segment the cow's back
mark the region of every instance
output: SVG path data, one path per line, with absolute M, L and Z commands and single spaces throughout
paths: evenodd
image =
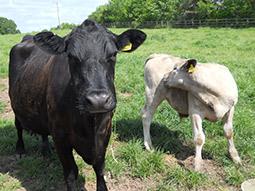
M 224 117 L 227 112 L 237 103 L 238 99 L 238 91 L 236 83 L 233 77 L 228 68 L 222 65 L 218 64 L 205 63 L 203 64 L 198 64 L 193 75 L 192 76 L 192 80 L 187 80 L 187 87 L 191 87 L 188 91 L 195 97 L 192 99 L 198 99 L 201 103 L 201 108 L 204 106 L 208 111 L 204 114 L 206 118 L 213 121 Z M 203 111 L 207 111 L 204 108 Z
M 233 105 L 237 103 L 238 96 L 238 92 L 236 83 L 233 77 L 228 68 L 222 65 L 213 63 L 206 63 L 204 64 L 198 64 L 196 67 L 196 71 L 193 76 L 195 76 L 193 78 L 195 82 L 199 83 L 198 91 L 199 90 L 204 89 L 209 92 L 215 95 L 215 96 L 227 99 L 231 102 L 230 105 Z
M 166 54 L 153 54 L 149 56 L 145 63 L 144 72 L 145 81 L 148 85 L 149 87 L 153 86 L 157 86 L 162 79 L 166 73 L 170 72 L 175 66 L 175 64 L 181 63 L 184 61 L 180 59 Z
M 166 76 L 166 87 L 171 88 L 175 88 L 183 90 L 188 92 L 189 98 L 189 113 L 192 113 L 199 110 L 203 116 L 209 120 L 214 121 L 224 117 L 224 116 L 237 102 L 238 96 L 238 92 L 236 83 L 233 77 L 228 68 L 222 65 L 217 64 L 205 63 L 204 64 L 198 63 L 195 68 L 194 73 L 188 73 L 184 71 L 181 71 L 177 74 L 169 73 L 169 77 Z
M 183 60 L 179 58 L 171 56 L 172 55 L 162 54 L 153 54 L 149 56 L 145 63 L 144 70 L 145 90 L 147 95 L 153 96 L 157 87 L 159 86 L 161 80 L 163 79 L 164 75 L 171 71 L 175 66 L 177 64 L 183 63 Z
M 10 59 L 9 66 L 9 84 L 11 88 L 12 86 L 12 85 L 16 78 L 19 74 L 18 73 L 21 68 L 25 63 L 26 59 L 29 58 L 35 47 L 35 46 L 32 41 L 28 40 L 23 41 L 21 42 L 12 47 L 11 51 L 10 52 L 10 56 L 9 61 Z

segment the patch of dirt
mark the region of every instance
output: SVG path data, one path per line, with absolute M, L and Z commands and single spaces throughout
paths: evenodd
M 122 175 L 124 176 L 117 178 L 119 179 L 114 178 L 114 179 L 109 175 L 107 175 L 106 178 L 107 186 L 109 191 L 145 191 L 149 189 L 149 188 L 152 189 L 156 187 L 157 183 L 156 181 L 149 178 L 144 180 L 142 180 L 138 178 L 131 177 L 128 175 Z M 97 183 L 89 181 L 91 182 L 86 183 L 85 188 L 86 186 L 86 191 L 92 191 L 96 190 L 96 184 Z
M 0 93 L 0 98 L 1 102 L 3 102 L 5 104 L 4 111 L 0 113 L 0 118 L 3 119 L 14 119 L 14 114 L 11 107 L 10 102 L 9 96 L 8 93 L 8 79 L 2 79 L 1 77 L 0 82 L 0 88 L 1 86 Z
M 199 172 L 207 175 L 209 179 L 218 184 L 214 189 L 213 187 L 207 188 L 202 188 L 201 191 L 212 191 L 225 190 L 237 191 L 241 190 L 237 188 L 232 186 L 227 185 L 224 181 L 226 175 L 224 169 L 218 164 L 214 161 L 209 159 L 203 159 L 203 162 L 201 168 Z M 178 164 L 191 171 L 194 171 L 193 160 L 194 162 L 194 156 L 190 156 L 186 159 L 181 161 L 179 159 Z M 220 185 L 220 189 L 219 187 Z
M 167 166 L 172 166 L 177 164 L 178 162 L 178 160 L 172 155 L 167 155 L 167 153 L 164 157 L 164 161 Z
M 225 172 L 224 171 L 215 161 L 207 159 L 203 159 L 203 162 L 201 168 L 199 172 L 202 173 L 206 174 L 210 177 L 219 181 L 220 180 L 225 176 Z M 189 170 L 194 170 L 193 164 L 194 156 L 191 156 L 186 159 L 187 160 L 182 161 L 178 161 L 179 164 L 185 168 Z
M 128 98 L 132 96 L 133 94 L 129 92 L 119 92 L 120 96 L 124 98 Z
M 0 172 L 2 173 L 6 173 L 10 171 L 14 171 L 12 170 L 15 169 L 16 164 L 19 159 L 19 156 L 17 155 L 13 155 L 9 156 L 1 156 L 0 161 Z
M 240 189 L 236 187 L 228 185 L 226 183 L 224 180 L 226 175 L 223 168 L 216 162 L 212 160 L 208 159 L 203 159 L 203 163 L 200 171 L 199 172 L 204 174 L 213 182 L 213 186 L 202 187 L 198 189 L 195 190 L 198 191 L 217 191 L 221 190 L 232 191 L 240 191 Z M 186 169 L 190 171 L 194 171 L 193 163 L 194 157 L 193 155 L 183 160 L 179 160 L 172 155 L 169 155 L 169 154 L 164 156 L 164 160 L 166 165 L 170 167 L 177 165 L 179 165 Z

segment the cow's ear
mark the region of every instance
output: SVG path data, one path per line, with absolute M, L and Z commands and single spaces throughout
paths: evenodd
M 36 34 L 33 38 L 34 43 L 43 50 L 47 52 L 47 53 L 54 54 L 60 54 L 64 52 L 65 52 L 66 48 L 66 44 L 64 38 L 62 38 L 57 35 L 55 35 L 51 32 L 43 32 Z
M 185 71 L 189 73 L 193 73 L 195 70 L 195 69 L 197 62 L 195 59 L 190 59 L 186 61 L 186 62 L 182 67 L 182 69 L 186 70 Z
M 139 30 L 134 29 L 130 29 L 117 36 L 117 46 L 119 51 L 126 52 L 131 52 L 138 48 L 145 40 L 146 38 L 146 34 L 143 32 Z

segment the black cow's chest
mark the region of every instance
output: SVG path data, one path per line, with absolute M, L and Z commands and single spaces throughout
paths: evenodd
M 84 114 L 80 115 L 77 111 L 71 111 L 62 116 L 59 116 L 55 119 L 59 119 L 52 123 L 53 124 L 52 131 L 54 137 L 55 135 L 55 139 L 62 140 L 66 140 L 67 144 L 71 146 L 83 159 L 86 163 L 90 164 L 94 164 L 97 157 L 102 155 L 103 151 L 106 147 L 111 133 L 111 128 L 112 112 L 102 114 L 92 115 L 88 114 Z

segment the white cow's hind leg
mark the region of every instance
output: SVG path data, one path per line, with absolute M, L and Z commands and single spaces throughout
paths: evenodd
M 156 109 L 161 102 L 163 98 L 159 95 L 161 94 L 155 94 L 154 96 L 146 91 L 146 102 L 144 107 L 141 112 L 143 127 L 144 141 L 144 145 L 147 150 L 152 150 L 153 148 L 150 133 L 150 127 L 153 116 L 154 113 Z
M 153 149 L 152 144 L 150 133 L 150 126 L 152 119 L 153 116 L 152 115 L 151 111 L 150 106 L 145 105 L 143 110 L 142 111 L 142 119 L 143 127 L 144 141 L 144 145 L 147 150 L 151 150 Z
M 230 156 L 235 163 L 241 163 L 241 160 L 235 147 L 233 139 L 233 123 L 234 107 L 232 107 L 228 113 L 226 115 L 223 121 L 224 123 L 224 134 L 227 139 L 228 143 L 228 151 L 230 155 Z
M 205 142 L 205 135 L 202 128 L 202 117 L 198 114 L 191 114 L 191 116 L 193 131 L 194 136 L 195 150 L 194 167 L 196 171 L 200 171 L 203 160 L 202 162 L 202 149 Z

